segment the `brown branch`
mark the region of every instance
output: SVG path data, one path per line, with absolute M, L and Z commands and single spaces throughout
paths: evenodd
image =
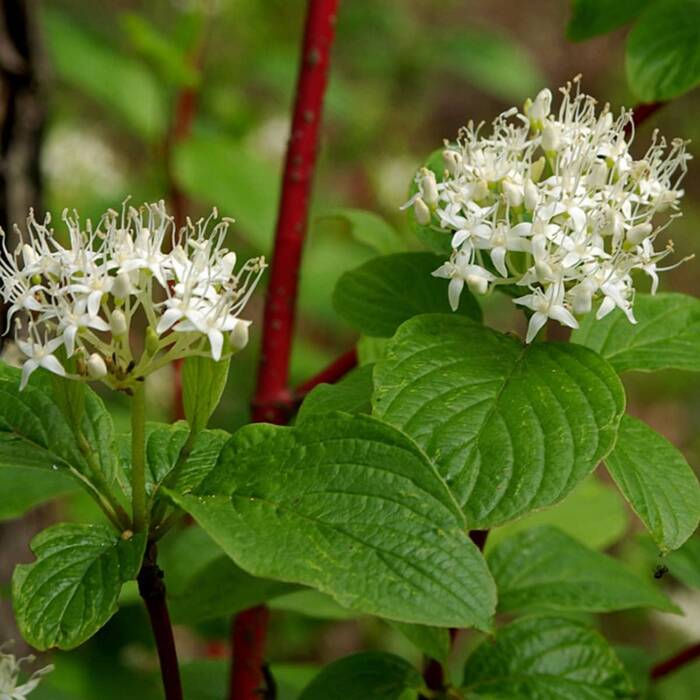
M 656 665 L 651 669 L 650 676 L 652 681 L 657 681 L 661 679 L 688 664 L 700 658 L 700 641 L 664 661 Z
M 149 543 L 138 578 L 138 587 L 147 609 L 159 658 L 161 674 L 165 695 L 165 700 L 183 700 L 183 694 L 179 672 L 178 661 L 173 632 L 166 601 L 166 593 L 162 571 L 157 564 L 157 547 L 155 543 Z

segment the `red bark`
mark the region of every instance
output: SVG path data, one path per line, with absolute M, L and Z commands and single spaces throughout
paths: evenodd
M 683 650 L 669 659 L 658 664 L 651 669 L 650 676 L 653 681 L 657 681 L 700 657 L 700 642 Z
M 304 239 L 306 234 L 310 199 L 332 43 L 334 38 L 335 22 L 339 0 L 309 0 L 306 21 L 291 131 L 284 168 L 274 250 L 271 263 L 264 315 L 261 362 L 253 408 L 253 421 L 267 421 L 280 424 L 287 421 L 287 408 L 293 400 L 288 384 L 299 274 Z
M 264 312 L 261 358 L 252 410 L 252 420 L 284 424 L 288 420 L 293 402 L 293 394 L 289 387 L 289 369 L 292 347 L 300 265 L 307 228 L 309 208 L 332 45 L 335 33 L 335 23 L 339 0 L 309 0 L 307 11 L 291 130 L 282 178 L 282 188 Z M 239 613 L 234 621 L 232 634 L 233 660 L 229 696 L 230 700 L 259 700 L 265 691 L 264 652 L 267 618 L 267 608 L 260 606 Z

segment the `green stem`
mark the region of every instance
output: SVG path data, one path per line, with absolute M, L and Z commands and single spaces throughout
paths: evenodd
M 91 482 L 103 500 L 110 508 L 114 517 L 110 516 L 112 520 L 122 531 L 128 529 L 130 524 L 128 515 L 123 508 L 114 494 L 97 461 L 94 453 L 82 432 L 78 432 L 77 437 L 78 445 L 87 463 L 91 473 Z
M 135 532 L 143 532 L 146 528 L 147 521 L 146 504 L 146 469 L 145 446 L 145 381 L 136 381 L 133 387 L 131 420 L 132 434 L 132 492 L 133 522 Z

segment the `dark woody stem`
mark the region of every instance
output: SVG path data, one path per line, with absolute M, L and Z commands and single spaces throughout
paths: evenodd
M 157 566 L 157 547 L 155 543 L 149 542 L 142 566 L 138 576 L 138 585 L 140 594 L 146 606 L 152 629 L 159 659 L 161 674 L 165 696 L 165 700 L 183 700 L 183 696 L 174 637 L 166 600 L 166 593 L 162 570 Z

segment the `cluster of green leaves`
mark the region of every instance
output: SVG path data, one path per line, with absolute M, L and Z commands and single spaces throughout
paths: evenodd
M 700 518 L 700 486 L 682 454 L 649 426 L 625 414 L 625 394 L 618 372 L 666 368 L 698 369 L 700 301 L 674 293 L 636 299 L 636 327 L 615 312 L 600 323 L 587 318 L 569 343 L 538 342 L 532 345 L 482 326 L 480 305 L 468 296 L 459 315 L 447 311 L 443 284 L 426 273 L 437 261 L 431 252 L 380 255 L 341 277 L 333 298 L 338 312 L 366 336 L 386 339 L 374 359 L 335 385 L 318 385 L 305 400 L 293 427 L 250 424 L 233 435 L 205 428 L 224 388 L 228 365 L 198 358 L 188 359 L 183 373 L 186 423 L 148 425 L 146 440 L 148 494 L 155 520 L 165 523 L 174 505 L 191 514 L 201 527 L 174 539 L 164 565 L 172 570 L 174 619 L 196 623 L 271 600 L 306 595 L 309 588 L 328 596 L 348 614 L 372 614 L 385 618 L 425 653 L 444 660 L 449 646 L 447 627 L 472 627 L 496 638 L 475 650 L 457 683 L 466 697 L 628 697 L 633 685 L 611 647 L 593 629 L 569 615 L 644 607 L 677 612 L 653 578 L 642 579 L 618 562 L 560 530 L 555 519 L 530 528 L 518 525 L 577 491 L 601 460 L 663 553 L 678 549 L 694 532 Z M 146 539 L 102 525 L 59 525 L 39 535 L 32 544 L 37 561 L 17 568 L 13 582 L 14 609 L 24 636 L 37 648 L 73 648 L 95 633 L 114 614 L 122 584 L 137 575 Z M 4 367 L 0 385 L 0 477 L 4 484 L 22 472 L 67 473 L 104 498 L 104 489 L 121 483 L 124 499 L 129 497 L 130 456 L 117 448 L 112 423 L 100 399 L 84 385 L 38 376 L 20 393 L 17 372 Z M 409 698 L 422 691 L 421 677 L 405 660 L 383 653 L 350 657 L 328 667 L 303 691 L 301 697 L 356 697 Z M 471 529 L 492 529 L 502 534 L 484 556 L 468 536 Z M 59 492 L 49 478 L 45 492 L 14 504 L 11 514 Z M 517 616 L 512 624 L 494 631 L 496 611 Z M 679 566 L 686 577 L 698 576 L 688 555 Z M 572 660 L 582 653 L 589 661 L 584 669 Z
M 573 0 L 573 13 L 567 31 L 568 37 L 574 41 L 582 41 L 611 31 L 630 22 L 634 22 L 626 44 L 626 63 L 629 84 L 642 102 L 665 101 L 679 96 L 700 84 L 700 1 L 694 0 Z

